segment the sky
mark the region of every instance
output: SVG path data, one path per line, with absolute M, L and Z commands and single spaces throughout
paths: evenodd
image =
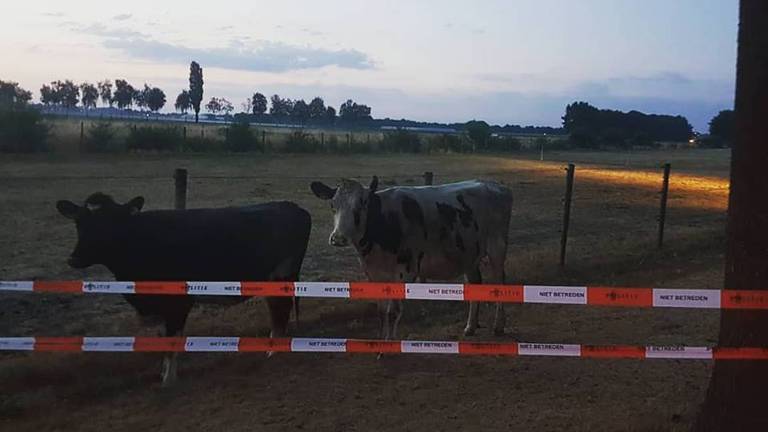
M 10 1 L 3 7 L 5 18 L 0 29 L 0 79 L 18 82 L 37 96 L 40 85 L 60 78 L 86 82 L 122 78 L 139 87 L 145 83 L 163 88 L 170 99 L 165 109 L 171 109 L 177 93 L 188 86 L 189 61 L 197 60 L 204 69 L 205 97 L 225 97 L 238 108 L 254 91 L 308 101 L 318 95 L 337 108 L 347 98 L 372 106 L 373 117 L 453 122 L 482 119 L 494 124 L 560 126 L 565 104 L 581 99 L 602 108 L 685 115 L 696 129 L 704 132 L 713 114 L 733 106 L 738 8 L 737 0 L 588 0 L 364 1 L 312 0 L 191 2 L 178 0 L 114 2 L 80 0 Z

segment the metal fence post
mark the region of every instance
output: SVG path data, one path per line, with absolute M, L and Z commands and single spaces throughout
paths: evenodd
M 671 167 L 671 163 L 667 163 L 663 165 L 664 171 L 663 183 L 661 193 L 660 208 L 659 219 L 658 240 L 657 247 L 661 248 L 663 244 L 663 240 L 665 223 L 668 194 L 669 184 L 669 179 Z
M 187 180 L 188 174 L 186 169 L 179 168 L 174 171 L 175 189 L 175 199 L 174 208 L 178 210 L 182 210 L 186 209 L 187 193 Z
M 566 191 L 564 201 L 564 208 L 563 227 L 561 240 L 560 261 L 560 265 L 561 267 L 565 265 L 566 250 L 568 233 L 570 222 L 570 215 L 574 178 L 575 164 L 568 164 L 566 180 Z

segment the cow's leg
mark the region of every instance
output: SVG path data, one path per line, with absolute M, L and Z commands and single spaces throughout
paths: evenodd
M 391 312 L 394 316 L 391 335 L 392 339 L 397 339 L 397 328 L 403 314 L 403 300 L 391 300 L 392 308 L 395 309 Z
M 165 336 L 170 337 L 181 336 L 192 304 L 189 302 L 165 317 Z M 171 387 L 177 380 L 178 352 L 165 353 L 163 361 L 161 376 L 162 380 L 161 387 Z
M 389 340 L 391 335 L 391 312 L 393 308 L 393 300 L 386 300 L 379 302 L 379 314 L 381 326 L 381 330 L 380 334 L 382 339 Z
M 489 254 L 489 283 L 498 284 L 505 284 L 505 272 L 506 242 L 504 242 L 503 246 L 500 244 L 493 253 Z M 498 301 L 495 305 L 495 311 L 493 327 L 493 333 L 498 336 L 503 335 L 505 330 L 506 316 L 504 309 L 504 304 Z
M 468 319 L 464 331 L 464 336 L 470 336 L 474 335 L 478 325 L 479 303 L 475 302 L 470 302 Z M 482 283 L 482 278 L 480 270 L 477 267 L 466 274 L 465 277 L 467 283 L 480 284 Z
M 270 315 L 271 325 L 270 338 L 276 338 L 285 337 L 287 334 L 287 327 L 290 319 L 290 315 L 293 304 L 293 298 L 289 297 L 268 297 L 265 299 Z M 267 357 L 270 357 L 275 353 L 271 351 L 267 353 Z

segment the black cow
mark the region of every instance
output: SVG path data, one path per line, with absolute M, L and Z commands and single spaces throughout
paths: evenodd
M 82 268 L 101 263 L 109 269 L 118 281 L 294 281 L 298 279 L 308 242 L 311 226 L 310 213 L 290 202 L 272 202 L 249 206 L 211 209 L 140 211 L 145 201 L 140 196 L 121 206 L 108 195 L 97 192 L 86 199 L 84 207 L 68 201 L 57 201 L 57 209 L 64 216 L 75 221 L 78 235 L 77 244 L 68 261 L 73 268 Z M 182 332 L 188 315 L 195 301 L 205 301 L 199 297 L 166 295 L 124 295 L 142 318 L 160 318 L 164 323 L 166 336 L 175 336 Z M 292 298 L 266 298 L 271 318 L 271 336 L 285 336 L 293 302 Z M 176 360 L 174 354 L 164 358 L 162 377 L 165 386 L 176 379 Z

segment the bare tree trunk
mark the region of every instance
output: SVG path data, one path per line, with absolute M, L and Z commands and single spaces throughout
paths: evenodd
M 741 0 L 735 105 L 736 119 L 736 137 L 732 153 L 731 178 L 728 218 L 728 234 L 725 279 L 726 289 L 768 289 L 768 0 Z M 707 396 L 694 428 L 698 431 L 768 431 L 768 361 L 736 361 L 716 361 Z M 722 313 L 719 341 L 721 346 L 768 346 L 768 311 L 726 311 Z

